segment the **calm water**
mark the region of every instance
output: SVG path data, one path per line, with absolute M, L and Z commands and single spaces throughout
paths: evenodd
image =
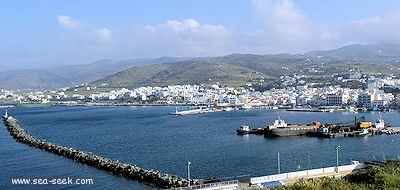
M 400 135 L 377 135 L 365 138 L 341 138 L 325 139 L 310 137 L 268 138 L 254 135 L 246 136 L 237 136 L 235 130 L 242 124 L 247 124 L 254 128 L 270 124 L 276 119 L 278 114 L 289 123 L 304 124 L 318 121 L 331 123 L 352 121 L 355 115 L 348 113 L 311 113 L 289 112 L 282 110 L 258 110 L 223 112 L 199 115 L 177 116 L 167 114 L 174 111 L 176 107 L 53 107 L 49 108 L 15 109 L 7 110 L 34 136 L 61 145 L 92 152 L 105 157 L 137 165 L 141 167 L 186 177 L 187 168 L 186 161 L 191 160 L 191 178 L 205 178 L 214 177 L 223 178 L 248 174 L 259 176 L 277 173 L 277 153 L 280 152 L 281 172 L 296 171 L 298 166 L 303 169 L 333 166 L 336 164 L 336 155 L 335 146 L 340 144 L 339 165 L 349 164 L 351 160 L 364 161 L 374 159 L 378 160 L 398 158 L 400 154 Z M 142 189 L 148 189 L 148 187 L 131 180 L 127 180 L 46 152 L 15 142 L 3 125 L 0 129 L 0 189 Z M 11 185 L 11 178 L 67 178 L 75 179 L 82 178 L 92 178 L 95 185 Z M 400 112 L 381 113 L 386 122 L 398 127 L 400 123 Z M 378 112 L 357 114 L 357 116 L 365 116 L 367 121 L 375 121 L 379 116 Z M 0 109 L 0 113 L 4 113 L 4 109 Z

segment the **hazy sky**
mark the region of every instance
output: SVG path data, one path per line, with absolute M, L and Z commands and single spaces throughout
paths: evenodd
M 84 0 L 80 1 L 68 0 L 1 0 L 0 5 L 0 70 L 22 68 L 52 67 L 69 64 L 85 64 L 102 59 L 124 59 L 169 56 L 181 57 L 196 56 L 217 56 L 235 53 L 272 54 L 279 53 L 301 53 L 318 49 L 332 49 L 354 43 L 366 44 L 387 43 L 400 43 L 400 0 L 394 0 L 273 0 L 108 0 Z

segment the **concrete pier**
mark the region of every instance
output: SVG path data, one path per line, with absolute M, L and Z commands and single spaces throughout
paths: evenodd
M 111 173 L 115 175 L 134 180 L 152 186 L 163 188 L 174 188 L 188 186 L 189 180 L 181 178 L 175 175 L 167 174 L 163 174 L 158 171 L 148 170 L 144 169 L 132 164 L 123 163 L 118 161 L 102 157 L 89 152 L 80 151 L 76 149 L 57 145 L 48 141 L 36 138 L 30 135 L 22 126 L 18 124 L 17 120 L 10 116 L 6 113 L 3 118 L 4 123 L 12 137 L 18 142 L 23 143 L 36 148 L 59 155 L 77 162 L 91 166 Z

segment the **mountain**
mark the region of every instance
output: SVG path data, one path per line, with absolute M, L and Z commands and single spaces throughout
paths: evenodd
M 139 65 L 143 65 L 158 64 L 173 61 L 184 60 L 188 58 L 182 58 L 162 57 L 157 59 L 145 58 L 126 60 L 114 61 L 116 60 L 101 60 L 89 64 L 79 65 L 70 65 L 46 69 L 40 69 L 20 70 L 0 72 L 0 88 L 5 89 L 18 89 L 22 90 L 43 89 L 54 89 L 62 87 L 73 86 L 77 84 L 87 83 L 92 81 L 97 80 L 117 72 Z
M 219 58 L 199 58 L 190 60 L 147 66 L 136 66 L 121 72 L 109 76 L 91 83 L 97 86 L 103 86 L 105 85 L 113 87 L 130 87 L 132 88 L 142 86 L 164 86 L 174 84 L 186 84 L 213 83 L 218 82 L 223 84 L 238 85 L 260 78 L 269 78 L 266 75 L 251 69 L 239 66 L 233 65 L 223 61 L 219 61 Z
M 400 67 L 400 44 L 374 44 L 366 45 L 355 44 L 349 45 L 344 47 L 333 50 L 325 51 L 314 51 L 306 53 L 306 55 L 314 57 L 318 56 L 322 56 L 327 59 L 338 59 L 353 60 L 372 61 L 370 62 L 386 63 L 390 64 L 396 67 Z
M 116 61 L 112 60 L 103 60 L 83 65 L 73 65 L 51 68 L 44 70 L 27 70 L 9 71 L 0 73 L 0 88 L 7 89 L 54 89 L 62 87 L 71 87 L 79 84 L 90 83 L 97 86 L 120 87 L 161 86 L 177 84 L 219 83 L 225 85 L 239 86 L 248 83 L 272 87 L 280 81 L 279 77 L 283 75 L 306 75 L 309 81 L 317 82 L 330 79 L 332 75 L 341 75 L 348 73 L 349 69 L 358 68 L 365 74 L 375 74 L 379 73 L 399 76 L 400 58 L 400 44 L 386 44 L 364 45 L 355 44 L 336 49 L 325 51 L 314 51 L 298 55 L 287 54 L 267 55 L 235 54 L 218 57 L 186 58 L 178 58 L 164 57 L 156 59 L 137 59 Z
M 108 88 L 119 88 L 121 87 L 134 88 L 142 86 L 163 86 L 179 84 L 188 84 L 219 83 L 222 85 L 237 86 L 241 86 L 251 82 L 253 85 L 274 87 L 274 84 L 278 84 L 281 75 L 306 75 L 308 82 L 314 82 L 318 83 L 324 81 L 332 80 L 332 76 L 337 75 L 345 75 L 351 69 L 358 68 L 365 74 L 375 74 L 382 73 L 388 75 L 390 74 L 399 76 L 399 70 L 389 64 L 369 61 L 340 59 L 332 57 L 328 59 L 312 56 L 314 55 L 292 55 L 288 54 L 268 55 L 235 54 L 221 57 L 199 58 L 169 63 L 145 66 L 136 66 L 131 68 L 114 74 L 93 82 L 91 85 L 99 87 L 104 86 Z

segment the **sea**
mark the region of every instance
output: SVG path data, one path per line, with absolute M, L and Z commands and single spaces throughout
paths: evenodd
M 400 127 L 400 112 L 333 113 L 317 112 L 291 112 L 283 110 L 260 109 L 232 111 L 180 116 L 168 114 L 175 111 L 177 107 L 159 106 L 76 106 L 69 107 L 59 106 L 44 108 L 8 108 L 8 114 L 17 119 L 22 126 L 33 136 L 50 141 L 56 144 L 94 153 L 101 156 L 161 172 L 172 174 L 187 178 L 188 168 L 192 179 L 200 179 L 217 178 L 225 180 L 263 176 L 278 173 L 278 155 L 279 153 L 280 173 L 335 166 L 337 153 L 339 165 L 348 165 L 353 160 L 363 161 L 396 159 L 400 157 L 400 135 L 376 135 L 365 137 L 329 138 L 303 137 L 267 138 L 261 135 L 251 135 L 241 136 L 236 134 L 236 129 L 245 124 L 253 128 L 263 127 L 271 124 L 279 117 L 292 124 L 307 124 L 316 121 L 323 123 L 341 123 L 354 122 L 354 119 L 364 116 L 366 121 L 372 122 L 381 117 L 394 127 Z M 68 159 L 16 142 L 10 135 L 4 125 L 0 125 L 0 189 L 154 189 L 132 180 L 128 180 Z M 16 179 L 30 179 L 30 185 L 14 184 Z M 70 180 L 75 183 L 77 179 L 89 179 L 89 184 L 70 184 Z M 55 184 L 54 179 L 59 180 L 68 184 Z M 4 113 L 6 109 L 2 108 L 0 113 Z M 337 152 L 335 146 L 341 146 Z

